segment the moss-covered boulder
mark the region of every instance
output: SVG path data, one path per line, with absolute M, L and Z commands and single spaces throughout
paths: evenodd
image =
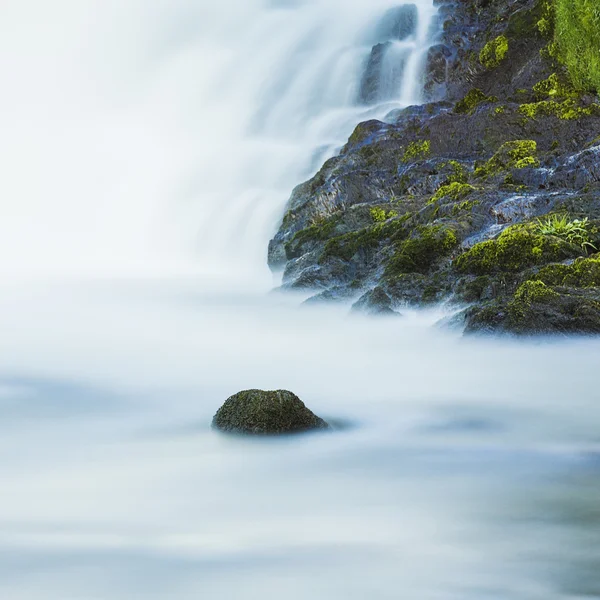
M 277 435 L 299 433 L 314 430 L 322 430 L 330 428 L 328 424 L 309 410 L 297 396 L 291 392 L 283 390 L 274 391 L 249 390 L 238 393 L 228 399 L 215 415 L 212 424 L 213 428 L 223 432 L 252 435 Z
M 517 225 L 505 230 L 497 239 L 481 242 L 457 258 L 454 265 L 459 272 L 477 275 L 483 275 L 499 272 L 518 272 L 530 267 L 556 261 L 575 258 L 581 255 L 585 251 L 566 241 L 554 236 L 541 235 L 527 226 Z
M 600 334 L 600 290 L 596 287 L 581 288 L 573 287 L 552 287 L 539 280 L 528 280 L 518 287 L 511 299 L 497 300 L 469 308 L 465 313 L 466 333 L 502 332 L 522 335 L 555 334 Z

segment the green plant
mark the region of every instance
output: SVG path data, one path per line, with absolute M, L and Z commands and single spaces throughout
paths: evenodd
M 397 216 L 397 212 L 393 211 L 387 211 L 380 207 L 374 207 L 370 209 L 370 214 L 372 218 L 375 223 L 381 223 L 386 221 Z
M 452 228 L 441 225 L 418 227 L 410 238 L 396 243 L 395 251 L 385 269 L 385 276 L 389 278 L 408 273 L 426 273 L 436 261 L 448 255 L 455 249 L 459 242 L 456 233 Z
M 555 42 L 559 59 L 565 64 L 568 69 L 574 84 L 579 88 L 585 90 L 600 92 L 600 5 L 597 0 L 555 0 Z
M 533 91 L 540 100 L 550 97 L 553 98 L 563 98 L 576 97 L 577 94 L 570 85 L 566 83 L 559 77 L 557 73 L 553 73 L 545 80 L 539 82 L 533 86 Z
M 429 202 L 432 204 L 444 198 L 448 198 L 455 202 L 460 201 L 477 189 L 470 184 L 455 182 L 457 181 L 441 186 L 432 197 Z
M 548 100 L 532 103 L 528 103 L 522 104 L 519 108 L 519 113 L 524 116 L 530 119 L 534 119 L 541 116 L 554 116 L 562 120 L 576 120 L 582 117 L 600 113 L 600 108 L 596 103 L 589 106 L 583 107 L 578 104 L 577 100 L 573 98 L 568 99 L 560 102 Z
M 478 106 L 484 103 L 493 103 L 498 101 L 498 98 L 494 96 L 487 96 L 480 89 L 474 88 L 469 91 L 464 98 L 455 104 L 454 112 L 460 114 L 472 114 Z
M 578 287 L 579 288 L 600 287 L 600 257 L 596 256 L 594 257 L 577 259 L 571 264 L 552 264 L 545 267 L 538 272 L 532 279 L 541 281 L 547 285 L 556 286 Z
M 508 169 L 515 168 L 519 169 L 531 167 L 536 168 L 540 166 L 537 156 L 537 143 L 533 140 L 514 140 L 503 144 L 492 157 L 484 164 L 477 167 L 475 173 L 475 177 L 488 177 L 497 175 Z
M 581 255 L 583 251 L 562 239 L 543 235 L 535 231 L 534 226 L 528 224 L 509 227 L 498 238 L 478 243 L 458 257 L 454 263 L 456 268 L 459 272 L 477 275 L 485 275 L 498 272 L 518 272 L 530 267 L 577 257 Z
M 450 160 L 442 165 L 441 164 L 442 168 L 446 168 L 450 170 L 449 174 L 444 181 L 444 185 L 455 183 L 467 183 L 469 176 L 469 174 L 467 170 L 462 164 L 455 160 Z
M 490 70 L 498 67 L 505 58 L 509 48 L 509 42 L 507 36 L 501 35 L 486 44 L 480 53 L 479 58 L 481 63 L 486 69 Z
M 555 214 L 547 217 L 546 219 L 537 221 L 536 232 L 542 235 L 551 235 L 562 239 L 585 250 L 597 250 L 591 239 L 591 228 L 588 218 L 569 220 L 569 216 L 565 214 L 561 215 Z
M 427 158 L 431 153 L 431 144 L 429 140 L 425 140 L 423 141 L 410 143 L 406 148 L 402 160 L 403 162 L 407 162 L 411 160 L 415 160 L 423 158 Z
M 548 39 L 552 37 L 555 29 L 555 9 L 554 4 L 555 0 L 538 0 L 539 19 L 536 24 L 536 27 L 542 36 Z
M 530 281 L 525 282 L 517 289 L 512 300 L 508 306 L 509 315 L 512 321 L 516 324 L 523 322 L 530 316 L 530 312 L 533 304 L 551 304 L 560 298 L 559 294 L 553 290 L 541 281 Z

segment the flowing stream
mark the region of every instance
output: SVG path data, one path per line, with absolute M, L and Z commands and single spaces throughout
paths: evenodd
M 15 600 L 240 600 L 555 599 L 600 598 L 600 395 L 597 382 L 600 343 L 592 339 L 528 340 L 469 339 L 438 325 L 446 310 L 412 311 L 392 320 L 350 316 L 347 306 L 303 306 L 300 298 L 271 291 L 277 284 L 266 267 L 266 249 L 293 187 L 308 177 L 342 146 L 357 123 L 419 100 L 424 57 L 438 30 L 434 1 L 333 0 L 4 0 L 0 7 L 0 159 L 0 480 L 0 598 Z M 266 440 L 231 439 L 210 431 L 211 416 L 231 393 L 254 387 L 292 389 L 319 415 L 340 425 L 335 433 Z

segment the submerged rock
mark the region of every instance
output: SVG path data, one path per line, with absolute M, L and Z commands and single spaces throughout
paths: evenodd
M 271 391 L 253 390 L 248 390 L 240 392 L 229 398 L 216 414 L 212 423 L 213 428 L 224 432 L 255 435 L 276 435 L 307 432 L 307 431 L 328 429 L 330 425 L 310 411 L 296 395 L 286 390 Z

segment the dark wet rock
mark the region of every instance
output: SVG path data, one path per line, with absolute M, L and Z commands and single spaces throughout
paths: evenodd
M 228 433 L 255 435 L 276 435 L 298 433 L 314 430 L 324 430 L 330 428 L 326 422 L 312 413 L 297 396 L 290 392 L 284 390 L 272 391 L 248 390 L 239 393 L 229 398 L 216 414 L 212 423 L 213 428 Z
M 445 96 L 446 88 L 446 83 L 448 76 L 448 61 L 452 54 L 451 50 L 445 44 L 438 44 L 431 47 L 428 52 L 426 63 L 424 78 L 424 93 L 427 100 L 431 102 L 441 99 Z
M 369 315 L 386 316 L 399 316 L 399 314 L 393 310 L 392 298 L 380 287 L 376 287 L 363 295 L 353 306 L 352 309 L 354 312 L 358 312 Z
M 361 82 L 358 101 L 363 104 L 371 104 L 393 98 L 403 77 L 408 55 L 407 49 L 400 48 L 391 41 L 374 45 L 372 50 Z
M 539 210 L 540 206 L 543 208 L 547 207 L 549 202 L 548 198 L 544 196 L 529 194 L 514 194 L 492 207 L 491 211 L 497 220 L 498 224 L 509 224 L 516 223 L 528 220 L 541 212 L 548 212 Z

